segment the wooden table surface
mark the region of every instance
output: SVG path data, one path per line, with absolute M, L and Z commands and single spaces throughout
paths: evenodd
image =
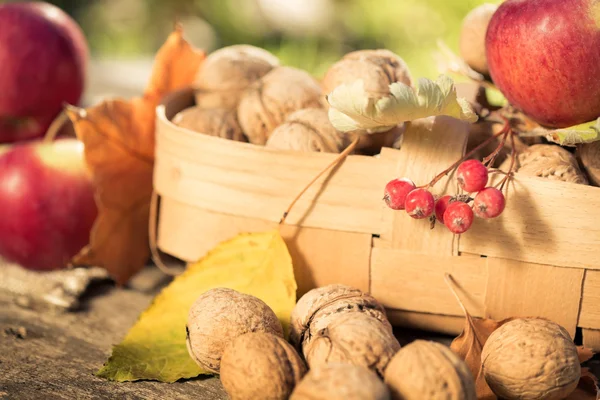
M 217 378 L 194 379 L 170 384 L 147 381 L 117 383 L 93 376 L 110 354 L 112 346 L 120 342 L 139 315 L 150 303 L 153 297 L 170 280 L 154 267 L 148 267 L 132 280 L 129 288 L 117 288 L 109 282 L 100 282 L 92 285 L 85 294 L 79 310 L 66 312 L 58 312 L 36 303 L 22 306 L 13 294 L 0 290 L 0 399 L 23 400 L 36 399 L 162 399 L 184 399 L 207 400 L 228 399 L 226 394 Z M 449 344 L 450 338 L 417 332 L 403 331 L 398 337 L 402 345 L 418 337 L 427 338 Z

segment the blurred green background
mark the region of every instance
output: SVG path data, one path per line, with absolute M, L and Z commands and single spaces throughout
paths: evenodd
M 247 43 L 265 48 L 279 56 L 283 63 L 305 69 L 320 77 L 327 68 L 344 54 L 355 49 L 376 48 L 387 48 L 402 56 L 409 65 L 414 76 L 436 77 L 439 73 L 433 55 L 437 48 L 436 41 L 441 38 L 451 49 L 457 51 L 461 21 L 470 9 L 485 2 L 498 3 L 496 0 L 232 0 L 49 0 L 71 14 L 81 25 L 89 41 L 93 55 L 97 58 L 137 58 L 152 55 L 158 49 L 172 29 L 175 19 L 183 23 L 187 38 L 196 45 L 210 51 L 220 47 L 238 43 Z

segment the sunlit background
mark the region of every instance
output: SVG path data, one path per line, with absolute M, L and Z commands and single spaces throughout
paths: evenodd
M 49 0 L 73 16 L 81 25 L 88 39 L 94 59 L 117 61 L 149 60 L 172 30 L 174 20 L 183 23 L 188 40 L 208 51 L 231 44 L 246 43 L 266 48 L 278 56 L 283 63 L 305 69 L 318 77 L 343 54 L 356 49 L 375 48 L 387 48 L 401 55 L 409 65 L 414 76 L 434 78 L 439 74 L 433 58 L 437 40 L 441 39 L 453 50 L 457 50 L 461 20 L 469 10 L 485 2 L 497 3 L 497 0 L 233 0 Z M 144 74 L 138 75 L 140 82 L 145 78 Z

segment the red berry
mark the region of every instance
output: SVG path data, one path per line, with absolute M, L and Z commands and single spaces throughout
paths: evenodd
M 386 202 L 387 206 L 394 210 L 403 210 L 405 206 L 405 201 L 407 194 L 415 188 L 414 183 L 410 180 L 406 178 L 402 178 L 400 179 L 395 179 L 388 182 L 385 188 L 384 197 L 384 201 Z
M 447 195 L 445 195 L 436 201 L 435 206 L 435 215 L 437 220 L 444 224 L 444 222 L 443 217 L 446 210 L 452 197 L 453 196 Z
M 428 190 L 421 188 L 413 190 L 406 196 L 405 207 L 408 214 L 413 218 L 418 219 L 427 218 L 433 213 L 435 201 L 433 196 Z
M 505 198 L 503 194 L 500 190 L 493 187 L 487 187 L 479 192 L 474 198 L 473 207 L 475 215 L 481 218 L 494 218 L 500 215 L 503 211 L 505 207 Z
M 450 231 L 456 234 L 461 234 L 467 231 L 471 227 L 474 217 L 473 211 L 469 205 L 463 202 L 456 201 L 449 204 L 444 214 L 444 223 Z
M 480 161 L 472 159 L 473 160 L 467 160 L 460 164 L 457 170 L 457 179 L 460 187 L 468 193 L 477 192 L 485 188 L 488 181 L 488 170 Z

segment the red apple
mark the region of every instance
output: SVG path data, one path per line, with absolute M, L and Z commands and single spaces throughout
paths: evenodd
M 600 2 L 596 0 L 505 0 L 493 15 L 486 34 L 486 54 L 491 78 L 510 103 L 541 124 L 550 127 L 567 127 L 594 120 L 600 116 Z
M 90 176 L 83 159 L 83 144 L 75 139 L 62 139 L 52 143 L 36 141 L 16 145 L 0 156 L 0 256 L 30 269 L 47 270 L 62 268 L 89 240 L 90 230 L 97 215 L 97 211 Z
M 51 123 L 61 110 L 63 103 L 78 104 L 85 86 L 86 71 L 89 54 L 86 40 L 78 24 L 59 8 L 44 2 L 8 2 L 0 5 L 0 143 L 12 142 L 40 137 L 44 134 Z

